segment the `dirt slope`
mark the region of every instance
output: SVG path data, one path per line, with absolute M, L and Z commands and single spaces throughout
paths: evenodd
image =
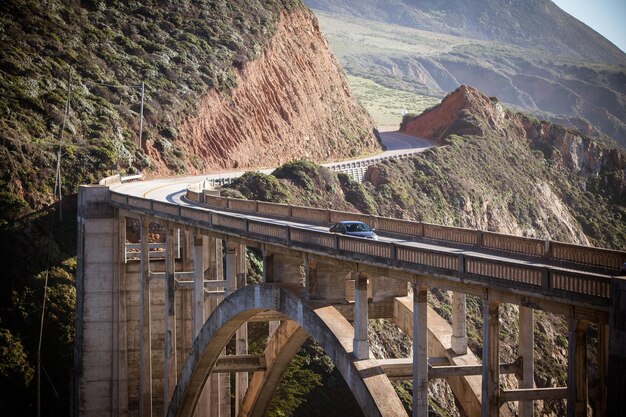
M 379 146 L 373 133 L 373 123 L 367 114 L 351 95 L 344 76 L 321 34 L 315 16 L 303 9 L 282 15 L 275 34 L 260 58 L 247 64 L 237 75 L 236 88 L 226 93 L 211 91 L 199 101 L 197 114 L 188 118 L 181 126 L 178 142 L 185 152 L 188 166 L 198 165 L 196 172 L 246 167 L 276 166 L 294 159 L 304 158 L 318 162 L 341 159 L 377 151 Z M 151 156 L 158 160 L 159 154 L 152 148 Z

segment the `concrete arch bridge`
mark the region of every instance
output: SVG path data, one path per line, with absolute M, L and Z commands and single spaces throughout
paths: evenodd
M 470 416 L 497 416 L 506 411 L 505 402 L 518 402 L 520 415 L 533 415 L 533 400 L 566 398 L 569 416 L 586 416 L 588 409 L 598 416 L 623 415 L 626 365 L 626 281 L 618 275 L 626 253 L 583 246 L 322 209 L 221 198 L 183 179 L 84 186 L 79 191 L 79 233 L 74 414 L 81 415 L 152 416 L 263 416 L 286 366 L 307 337 L 312 336 L 334 361 L 366 416 L 398 416 L 407 415 L 389 381 L 401 379 L 413 380 L 413 416 L 428 416 L 428 379 L 445 377 L 464 412 Z M 561 314 L 569 321 L 567 386 L 536 389 L 534 379 L 533 309 Z M 411 357 L 374 359 L 368 345 L 368 319 L 389 318 L 414 340 Z M 499 311 L 503 302 L 520 306 L 519 357 L 514 363 L 501 363 L 499 352 Z M 480 297 L 483 309 L 482 359 L 468 351 L 465 314 L 467 294 Z M 328 224 L 345 219 L 365 220 L 381 235 L 379 242 L 328 233 Z M 429 310 L 426 299 L 430 287 L 453 291 L 452 326 Z M 248 354 L 247 323 L 269 321 L 268 342 L 263 355 Z M 246 286 L 245 252 L 247 247 L 256 248 L 263 256 L 263 283 Z M 596 348 L 599 362 L 593 371 L 601 382 L 595 391 L 588 387 L 587 351 Z M 502 374 L 515 374 L 518 388 L 502 389 L 500 379 Z M 589 324 L 596 324 L 599 336 L 594 347 L 585 335 Z

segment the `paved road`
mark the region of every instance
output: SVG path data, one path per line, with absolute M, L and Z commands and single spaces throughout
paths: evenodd
M 415 149 L 427 149 L 433 146 L 432 142 L 426 139 L 419 138 L 395 131 L 391 131 L 387 132 L 380 132 L 381 138 L 384 145 L 388 151 Z
M 185 191 L 187 186 L 191 184 L 199 183 L 205 180 L 217 179 L 227 177 L 235 178 L 242 175 L 247 171 L 237 171 L 237 172 L 206 174 L 197 176 L 177 177 L 171 177 L 160 179 L 123 184 L 114 186 L 115 190 L 126 194 L 158 200 L 174 202 L 174 196 L 179 196 Z M 361 160 L 374 159 L 383 156 L 396 156 L 401 155 L 410 151 L 423 151 L 433 146 L 431 142 L 425 139 L 421 139 L 398 132 L 381 132 L 381 137 L 383 144 L 389 149 L 380 154 L 365 158 Z M 274 169 L 264 169 L 257 171 L 269 174 Z M 176 198 L 176 202 L 180 202 L 180 198 Z M 326 166 L 330 164 L 322 164 Z

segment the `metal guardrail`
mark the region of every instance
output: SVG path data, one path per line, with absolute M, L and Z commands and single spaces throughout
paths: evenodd
M 413 273 L 437 273 L 456 277 L 483 285 L 496 286 L 506 289 L 516 289 L 536 293 L 541 293 L 569 301 L 576 300 L 582 303 L 606 307 L 610 297 L 610 277 L 592 272 L 574 271 L 561 268 L 531 265 L 516 259 L 504 260 L 478 254 L 474 255 L 451 253 L 444 248 L 421 248 L 402 243 L 373 241 L 256 220 L 251 220 L 233 215 L 208 211 L 198 208 L 186 207 L 112 192 L 110 202 L 114 206 L 197 227 L 268 243 L 279 244 L 299 250 L 322 252 L 335 257 L 398 268 Z

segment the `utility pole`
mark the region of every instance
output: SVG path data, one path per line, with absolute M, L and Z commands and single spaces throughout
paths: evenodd
M 62 221 L 62 197 L 61 174 L 61 162 L 63 142 L 63 135 L 66 125 L 67 118 L 69 117 L 70 108 L 71 86 L 71 66 L 68 73 L 67 90 L 67 94 L 65 110 L 60 133 L 59 136 L 59 146 L 57 154 L 56 179 L 55 177 L 56 187 L 55 194 L 58 193 L 59 211 L 59 220 Z
M 139 134 L 139 147 L 142 148 L 142 140 L 143 120 L 143 110 L 144 106 L 145 88 L 145 84 L 142 80 L 141 85 L 141 100 L 140 113 Z

